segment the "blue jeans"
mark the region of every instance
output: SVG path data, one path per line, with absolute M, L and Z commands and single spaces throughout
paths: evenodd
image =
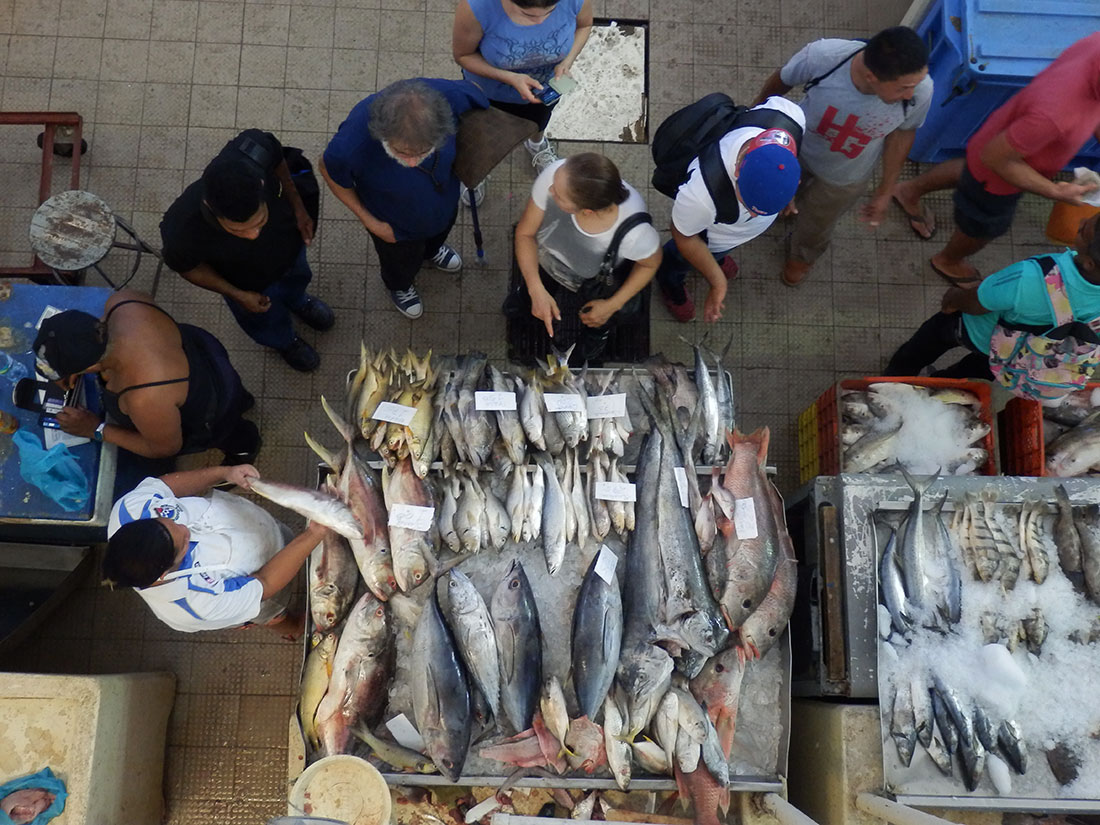
M 265 313 L 253 313 L 244 309 L 235 301 L 227 297 L 225 301 L 240 326 L 250 338 L 262 345 L 281 351 L 289 347 L 295 338 L 291 312 L 303 306 L 306 301 L 306 289 L 314 276 L 306 258 L 305 246 L 295 262 L 281 278 L 262 292 L 272 302 Z
M 687 296 L 684 287 L 686 275 L 695 268 L 685 259 L 676 246 L 675 241 L 670 239 L 663 247 L 663 258 L 656 274 L 656 279 L 662 290 L 668 296 L 677 304 L 683 303 Z M 721 261 L 733 249 L 729 249 L 712 253 L 716 261 Z

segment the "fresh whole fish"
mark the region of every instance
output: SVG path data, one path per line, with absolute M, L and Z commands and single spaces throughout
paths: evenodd
M 427 753 L 440 771 L 453 782 L 462 774 L 471 738 L 472 705 L 468 682 L 468 673 L 440 608 L 434 580 L 429 601 L 422 613 L 414 635 L 411 670 L 418 678 L 411 679 L 412 705 L 415 724 L 425 743 Z
M 706 769 L 723 788 L 728 788 L 730 783 L 730 774 L 728 756 L 723 752 L 717 731 L 709 718 L 704 714 L 704 719 L 706 726 L 706 735 L 701 747 L 701 754 Z
M 320 747 L 316 726 L 316 711 L 328 688 L 338 639 L 336 633 L 322 633 L 314 632 L 311 638 L 311 647 L 303 667 L 299 708 L 299 717 L 304 738 L 314 752 Z
M 953 559 L 954 553 L 952 540 L 943 517 L 943 508 L 949 494 L 945 491 L 938 504 L 929 511 L 922 513 L 922 518 L 927 521 L 926 534 L 933 542 L 938 563 L 942 569 L 945 580 L 942 587 L 938 607 L 943 618 L 950 624 L 956 624 L 961 618 L 962 596 L 961 575 Z
M 879 562 L 879 584 L 883 602 L 890 613 L 892 624 L 896 631 L 904 635 L 913 630 L 913 619 L 910 606 L 906 597 L 901 571 L 897 561 L 897 529 L 890 523 L 883 520 L 882 525 L 889 530 L 889 536 Z
M 331 631 L 345 616 L 354 598 L 359 575 L 353 555 L 346 539 L 327 529 L 321 543 L 310 555 L 308 564 L 309 600 L 312 619 L 316 630 Z
M 662 747 L 653 741 L 645 738 L 636 740 L 629 745 L 633 751 L 634 759 L 645 773 L 658 775 L 666 775 L 670 773 L 671 767 Z M 614 766 L 612 762 L 612 745 L 607 745 L 609 762 L 614 772 Z M 604 728 L 606 734 L 608 730 L 606 710 Z M 618 724 L 622 724 L 620 715 Z M 613 702 L 609 697 L 608 702 Z
M 517 405 L 517 410 L 499 410 L 495 411 L 498 429 L 502 440 L 512 464 L 517 466 L 523 464 L 525 458 L 526 438 Z M 515 386 L 511 379 L 490 363 L 488 369 L 493 392 L 514 392 Z
M 543 510 L 546 485 L 545 473 L 540 465 L 536 463 L 532 468 L 529 492 L 528 490 L 526 523 L 530 525 L 531 539 L 541 538 L 542 532 Z
M 525 481 L 527 474 L 527 465 L 525 464 L 515 466 L 512 477 L 505 506 L 509 520 L 510 535 L 513 542 L 519 543 L 523 538 L 526 516 Z
M 1091 414 L 1079 424 L 1058 438 L 1047 447 L 1047 474 L 1053 477 L 1069 477 L 1085 475 L 1092 467 L 1100 462 L 1100 415 L 1096 411 Z
M 556 676 L 552 676 L 544 682 L 539 705 L 543 720 L 549 730 L 562 745 L 564 751 L 566 737 L 568 733 L 570 723 L 564 695 L 561 684 Z
M 631 745 L 622 738 L 624 727 L 623 717 L 614 699 L 610 696 L 606 696 L 603 703 L 604 713 L 603 729 L 606 755 L 610 769 L 617 785 L 623 792 L 628 789 L 631 776 Z M 663 752 L 657 747 L 657 751 L 663 757 Z M 635 749 L 641 743 L 635 742 Z
M 505 505 L 495 496 L 489 486 L 482 486 L 481 491 L 484 504 L 484 512 L 487 518 L 488 528 L 488 540 L 494 549 L 502 549 L 507 540 L 512 523 Z
M 437 517 L 439 532 L 441 539 L 452 552 L 458 552 L 462 549 L 461 542 L 456 526 L 456 518 L 461 487 L 459 480 L 455 477 L 442 479 L 441 488 L 440 505 Z
M 474 553 L 479 551 L 482 545 L 481 516 L 483 512 L 483 504 L 473 477 L 468 475 L 461 479 L 461 492 L 458 498 L 454 520 L 454 526 L 463 552 Z
M 538 386 L 536 378 L 533 374 L 529 382 L 525 383 L 518 377 L 514 378 L 519 401 L 518 405 L 521 425 L 529 443 L 541 451 L 545 451 L 547 447 L 544 435 L 544 414 L 545 410 L 541 390 Z
M 657 706 L 653 716 L 652 726 L 658 742 L 662 747 L 667 763 L 671 766 L 675 761 L 675 749 L 679 726 L 679 707 L 677 694 L 669 689 L 663 696 Z
M 482 385 L 488 357 L 482 353 L 472 353 L 467 355 L 463 376 L 458 395 L 458 415 L 466 443 L 468 460 L 476 468 L 480 468 L 488 464 L 497 430 L 495 418 L 491 412 L 476 409 L 475 393 L 479 390 L 488 388 Z
M 351 511 L 363 529 L 363 539 L 349 539 L 350 547 L 363 580 L 374 594 L 383 601 L 389 599 L 397 589 L 397 582 L 393 564 L 386 509 L 377 475 L 358 458 L 349 445 L 349 453 L 341 477 L 341 486 L 344 490 Z
M 699 764 L 701 757 L 701 742 L 697 741 L 692 737 L 682 727 L 678 730 L 676 746 L 676 765 L 681 773 L 691 773 L 695 771 Z
M 898 687 L 895 695 L 891 714 L 890 733 L 894 741 L 900 760 L 905 767 L 909 767 L 915 750 L 917 739 L 916 719 L 913 706 L 910 684 L 906 683 Z
M 935 722 L 930 694 L 919 680 L 913 678 L 910 682 L 911 703 L 914 711 L 915 729 L 918 741 L 927 749 L 931 747 L 933 738 Z
M 553 463 L 544 453 L 535 457 L 538 465 L 542 468 L 545 480 L 545 485 L 541 516 L 541 531 L 544 553 L 548 572 L 553 576 L 557 574 L 565 557 L 566 547 L 566 498 Z
M 1065 573 L 1079 573 L 1082 569 L 1082 554 L 1081 539 L 1074 522 L 1072 506 L 1064 485 L 1057 485 L 1055 491 L 1058 512 L 1056 516 L 1054 527 L 1054 537 L 1059 557 L 1060 565 Z
M 958 747 L 958 732 L 952 720 L 941 694 L 932 687 L 930 691 L 934 719 L 936 723 L 936 730 L 949 754 L 954 754 Z
M 1021 508 L 1020 521 L 1020 537 L 1026 553 L 1032 578 L 1039 584 L 1044 583 L 1049 571 L 1049 558 L 1045 547 L 1041 539 L 1041 526 L 1043 511 L 1043 505 L 1035 500 L 1025 502 Z
M 394 671 L 394 643 L 385 604 L 368 591 L 363 594 L 350 611 L 340 636 L 332 662 L 332 674 L 328 688 L 316 711 L 316 727 L 322 753 L 327 756 L 347 752 L 351 730 L 361 724 L 372 726 L 378 722 L 387 702 L 389 686 Z
M 542 681 L 542 659 L 541 636 L 537 606 L 522 564 L 515 559 L 493 594 L 489 611 L 494 625 L 501 672 L 501 705 L 504 716 L 516 732 L 522 732 L 531 726 L 531 720 L 537 705 Z
M 974 731 L 979 740 L 987 751 L 993 751 L 997 749 L 997 731 L 996 727 L 990 719 L 987 713 L 979 706 L 975 706 L 973 712 Z
M 500 719 L 500 670 L 494 629 L 488 608 L 475 586 L 463 572 L 456 568 L 449 571 L 447 584 L 450 626 L 468 672 L 486 700 L 495 719 Z
M 924 493 L 938 479 L 937 475 L 915 479 L 902 468 L 902 472 L 914 495 L 901 530 L 900 549 L 905 590 L 910 603 L 919 611 L 931 606 L 933 596 L 929 579 L 929 571 L 932 565 L 933 543 L 934 537 L 929 535 L 928 524 L 922 516 Z
M 721 355 L 715 354 L 716 381 L 715 386 L 719 407 L 719 435 L 724 438 L 725 434 L 736 429 L 736 411 L 730 383 L 727 379 L 727 375 L 723 364 L 733 343 L 733 335 L 723 349 Z M 721 442 L 718 448 L 721 449 Z
M 591 524 L 585 488 L 581 477 L 579 457 L 575 449 L 571 457 L 572 484 L 570 493 L 573 513 L 576 520 L 577 544 L 580 548 L 584 547 L 590 534 Z
M 593 536 L 597 541 L 601 541 L 609 534 L 612 525 L 608 502 L 595 496 L 596 484 L 602 481 L 606 481 L 604 456 L 603 452 L 594 454 L 590 452 L 588 458 L 588 482 L 586 494 L 591 504 L 591 529 Z
M 728 648 L 709 660 L 699 675 L 691 681 L 691 693 L 707 709 L 707 713 L 717 732 L 723 753 L 730 754 L 735 734 L 741 687 L 747 664 L 734 648 Z
M 864 473 L 882 462 L 889 460 L 896 453 L 896 443 L 900 427 L 900 423 L 897 429 L 881 432 L 870 432 L 846 450 L 844 454 L 843 471 L 847 473 Z
M 422 583 L 429 576 L 429 564 L 434 562 L 434 555 L 428 533 L 389 525 L 390 544 L 395 578 L 400 589 L 406 592 Z M 383 466 L 383 492 L 388 511 L 398 504 L 424 507 L 432 507 L 432 500 L 423 480 L 416 476 L 410 460 L 407 458 L 396 463 L 392 471 Z
M 699 407 L 701 411 L 701 433 L 703 440 L 702 461 L 708 465 L 718 462 L 725 430 L 721 426 L 717 392 L 704 357 L 702 347 L 698 345 L 693 345 L 694 355 L 694 377 L 699 396 Z M 719 381 L 723 377 L 719 373 Z
M 1094 603 L 1100 604 L 1100 505 L 1090 504 L 1085 507 L 1076 524 L 1080 539 L 1081 553 L 1081 564 L 1087 593 Z
M 572 679 L 581 715 L 594 718 L 611 686 L 619 660 L 623 630 L 623 611 L 621 594 L 617 579 L 608 584 L 595 570 L 599 556 L 598 552 L 589 567 L 578 592 L 572 624 L 571 646 Z
M 997 732 L 997 739 L 1000 750 L 1010 765 L 1017 774 L 1022 775 L 1026 773 L 1028 768 L 1028 753 L 1020 726 L 1013 720 L 1003 720 L 999 726 Z
M 330 494 L 311 489 L 253 478 L 249 483 L 250 490 L 287 509 L 294 511 L 311 521 L 329 528 L 347 538 L 363 538 L 363 530 L 345 503 Z
M 424 774 L 436 773 L 437 769 L 431 759 L 416 751 L 405 747 L 397 743 L 377 737 L 367 728 L 360 726 L 351 732 L 360 739 L 380 758 L 387 763 L 400 770 Z
M 797 562 L 790 537 L 784 528 L 779 537 L 783 555 L 778 564 L 771 588 L 756 610 L 746 618 L 739 631 L 740 648 L 749 659 L 761 659 L 782 635 L 793 610 L 797 588 Z

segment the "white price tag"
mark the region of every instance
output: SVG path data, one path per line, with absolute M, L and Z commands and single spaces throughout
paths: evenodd
M 611 501 L 636 502 L 636 485 L 628 482 L 605 482 L 596 482 L 595 487 L 595 497 L 598 499 Z
M 517 410 L 516 392 L 475 391 L 475 409 L 489 411 L 501 410 L 506 411 L 512 411 Z
M 406 427 L 412 420 L 416 413 L 416 408 L 391 402 L 380 402 L 371 418 L 374 420 L 384 421 L 401 425 Z
M 410 529 L 425 532 L 430 529 L 434 518 L 434 507 L 426 507 L 402 504 L 395 504 L 390 508 L 388 526 Z
M 47 305 L 35 324 L 36 329 L 40 328 L 42 323 L 47 319 L 64 311 L 64 310 L 58 308 L 51 305 Z
M 415 727 L 406 716 L 402 713 L 386 722 L 386 726 L 397 742 L 404 747 L 420 752 L 424 751 L 425 743 Z
M 626 415 L 626 393 L 620 393 L 611 395 L 591 396 L 587 398 L 587 412 L 588 418 L 618 418 Z
M 682 467 L 675 467 L 674 472 L 679 494 L 681 505 L 685 508 L 689 506 L 688 488 L 686 470 Z
M 735 531 L 737 538 L 742 540 L 755 538 L 759 535 L 758 531 L 754 500 L 751 498 L 735 499 L 735 506 L 733 518 Z
M 601 545 L 594 569 L 596 573 L 608 584 L 615 585 L 615 580 L 614 576 L 618 560 L 617 556 L 605 545 Z
M 488 814 L 502 807 L 502 803 L 498 800 L 496 795 L 490 795 L 484 800 L 468 810 L 465 814 L 464 821 L 468 825 L 479 821 Z
M 580 396 L 573 393 L 546 393 L 544 396 L 546 408 L 550 412 L 585 412 L 585 408 L 582 400 Z

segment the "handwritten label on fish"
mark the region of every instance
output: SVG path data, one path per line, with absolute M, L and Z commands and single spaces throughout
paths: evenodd
M 586 412 L 583 402 L 580 396 L 573 393 L 545 393 L 544 396 L 546 408 L 549 412 Z
M 587 397 L 587 414 L 589 419 L 600 418 L 618 418 L 626 415 L 626 393 L 613 394 Z
M 503 391 L 475 391 L 475 410 L 493 411 L 497 410 L 508 411 L 517 410 L 516 392 Z
M 735 505 L 733 517 L 735 531 L 738 539 L 751 539 L 759 537 L 754 500 L 750 498 L 744 498 L 735 500 Z
M 416 413 L 416 408 L 391 402 L 380 402 L 372 416 L 373 420 L 384 421 L 401 425 L 406 426 L 411 422 Z
M 410 749 L 423 752 L 425 743 L 415 727 L 406 716 L 402 713 L 386 722 L 386 726 L 399 744 Z
M 425 532 L 431 528 L 434 517 L 435 508 L 402 504 L 394 504 L 390 510 L 388 522 L 389 526 L 410 529 Z
M 595 564 L 595 572 L 608 584 L 615 584 L 615 571 L 618 560 L 617 556 L 605 545 L 601 545 L 600 551 Z
M 636 485 L 628 482 L 615 482 L 599 481 L 595 483 L 595 497 L 598 499 L 611 501 L 636 502 Z
M 689 506 L 688 488 L 686 470 L 682 467 L 675 467 L 674 472 L 681 504 L 685 508 Z

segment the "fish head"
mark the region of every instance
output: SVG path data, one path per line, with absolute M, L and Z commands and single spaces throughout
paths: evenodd
M 729 648 L 718 655 L 711 658 L 700 673 L 691 683 L 691 691 L 697 701 L 708 708 L 708 714 L 713 722 L 717 723 L 716 717 L 720 708 L 731 708 L 736 709 L 739 698 L 741 678 L 745 670 L 745 665 L 736 648 Z
M 480 599 L 475 587 L 467 575 L 456 568 L 452 568 L 448 574 L 448 597 L 452 612 L 465 614 L 478 608 Z
M 523 567 L 518 559 L 513 559 L 511 565 L 494 592 L 492 603 L 492 616 L 512 617 L 519 613 L 529 591 L 529 584 Z
M 412 562 L 407 565 L 404 571 L 405 585 L 404 590 L 409 590 L 414 589 L 430 577 L 426 562 L 421 556 L 417 556 Z

